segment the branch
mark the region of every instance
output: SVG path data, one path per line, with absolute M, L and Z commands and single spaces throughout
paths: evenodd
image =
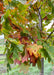
M 42 31 L 42 18 L 40 13 L 41 11 L 40 7 L 38 10 L 39 10 L 38 14 L 39 20 L 39 25 L 38 26 L 41 31 Z
M 48 40 L 51 36 L 53 34 L 54 30 L 48 35 L 48 36 L 46 40 Z
M 54 37 L 54 36 L 50 36 L 50 38 Z

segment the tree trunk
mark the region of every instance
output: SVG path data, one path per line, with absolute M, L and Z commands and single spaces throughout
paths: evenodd
M 44 75 L 44 58 L 41 58 L 41 68 L 40 75 Z
M 38 28 L 39 26 L 40 31 L 42 31 L 42 18 L 40 12 L 41 12 L 41 8 L 39 8 L 39 12 L 38 15 L 39 19 L 39 23 Z M 41 68 L 40 75 L 44 75 L 44 58 L 41 58 Z

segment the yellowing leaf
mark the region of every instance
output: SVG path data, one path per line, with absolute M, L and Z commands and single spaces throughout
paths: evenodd
M 10 2 L 13 0 L 8 0 Z
M 27 46 L 26 50 L 30 52 L 29 53 L 32 57 L 32 53 L 36 58 L 40 56 L 39 52 L 38 52 L 41 47 L 42 49 L 42 46 L 40 45 L 35 44 L 31 44 Z

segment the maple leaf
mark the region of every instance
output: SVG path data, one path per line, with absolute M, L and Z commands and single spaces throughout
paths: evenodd
M 32 57 L 32 53 L 37 59 L 40 55 L 39 52 L 38 52 L 41 47 L 42 49 L 42 46 L 40 45 L 35 44 L 31 44 L 27 46 L 26 49 Z

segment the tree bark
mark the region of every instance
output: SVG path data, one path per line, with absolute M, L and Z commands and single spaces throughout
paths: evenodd
M 41 58 L 41 68 L 40 75 L 44 75 L 44 58 Z

